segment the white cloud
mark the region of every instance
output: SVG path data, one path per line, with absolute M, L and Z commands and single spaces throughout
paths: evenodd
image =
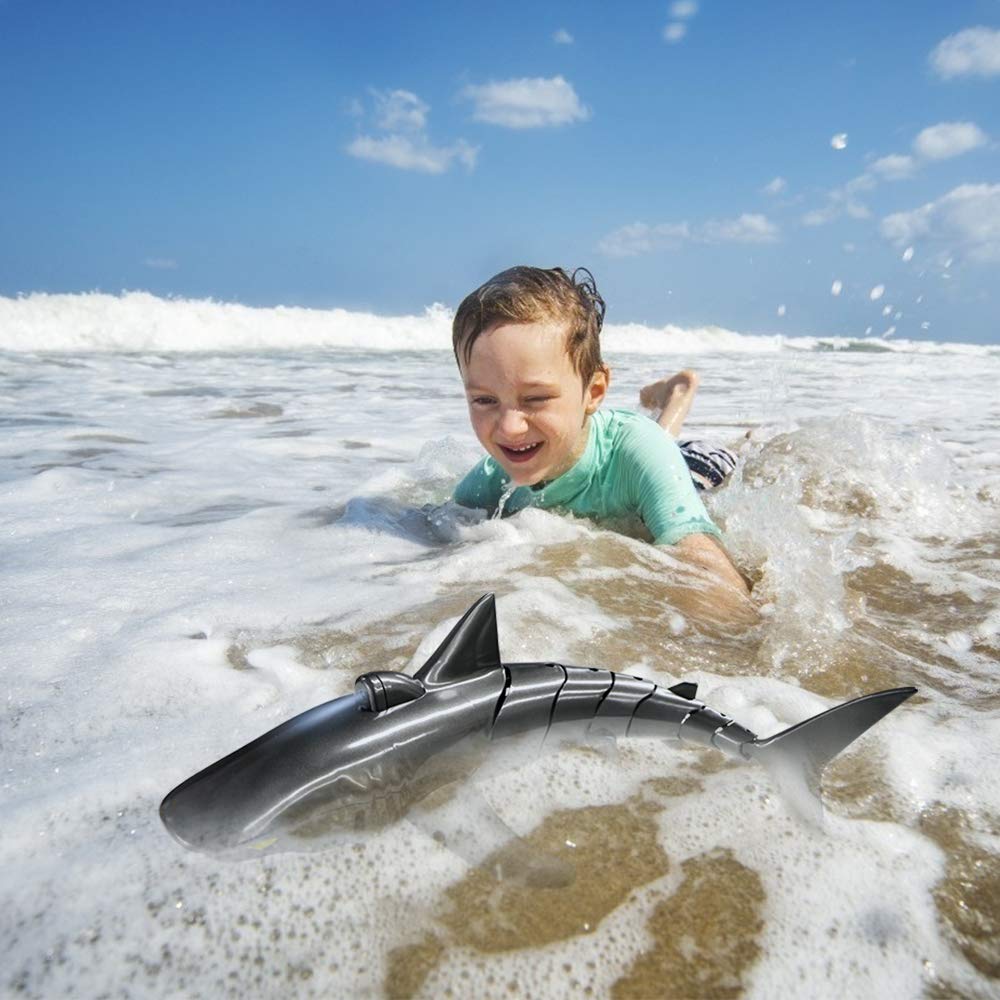
M 371 93 L 375 101 L 378 127 L 387 131 L 419 131 L 425 128 L 430 107 L 411 92 L 399 89 L 388 92 L 383 92 L 373 89 Z
M 560 28 L 553 34 L 553 40 L 556 44 L 565 45 L 573 45 L 575 40 L 574 37 L 569 31 L 564 28 Z
M 663 36 L 666 41 L 673 44 L 679 42 L 686 35 L 687 29 L 685 24 L 681 22 L 670 22 L 665 27 L 663 31 Z
M 449 146 L 434 146 L 423 136 L 410 136 L 391 134 L 382 137 L 358 136 L 347 146 L 347 152 L 357 158 L 381 163 L 401 169 L 436 174 L 445 173 L 455 161 L 461 162 L 469 171 L 474 168 L 479 150 L 461 139 Z
M 829 223 L 845 214 L 856 219 L 865 219 L 870 217 L 871 213 L 867 206 L 859 200 L 858 195 L 871 190 L 877 186 L 877 180 L 871 173 L 865 173 L 854 178 L 841 187 L 829 191 L 827 195 L 827 204 L 822 208 L 807 212 L 802 218 L 802 223 L 807 226 L 817 226 Z
M 690 19 L 697 13 L 699 5 L 695 0 L 677 0 L 671 6 L 670 13 L 673 18 L 680 20 Z
M 176 259 L 168 258 L 151 257 L 145 259 L 144 263 L 146 267 L 159 270 L 175 270 L 179 267 Z
M 473 117 L 478 121 L 516 129 L 558 126 L 588 119 L 591 113 L 581 102 L 572 85 L 560 75 L 550 79 L 540 78 L 525 78 L 491 82 L 483 85 L 470 85 L 463 90 L 462 96 L 474 102 Z
M 879 230 L 884 238 L 899 246 L 920 241 L 947 243 L 949 247 L 961 250 L 969 259 L 984 262 L 1000 261 L 1000 184 L 965 184 L 957 187 L 939 199 L 908 212 L 895 213 L 883 219 Z
M 970 122 L 945 122 L 923 129 L 914 140 L 913 148 L 923 158 L 933 160 L 948 159 L 965 153 L 988 143 L 988 137 L 978 126 Z
M 354 157 L 403 169 L 432 174 L 445 173 L 456 161 L 470 170 L 474 169 L 479 149 L 460 139 L 448 145 L 438 145 L 432 142 L 427 133 L 427 123 L 430 107 L 415 94 L 402 88 L 384 92 L 371 87 L 369 91 L 374 106 L 373 123 L 375 128 L 386 134 L 379 135 L 359 134 L 346 146 L 346 152 Z M 359 106 L 353 111 L 363 115 L 363 107 Z
M 945 80 L 960 76 L 978 76 L 986 78 L 1000 75 L 1000 30 L 980 26 L 961 31 L 942 40 L 930 53 L 929 60 L 933 69 Z
M 687 222 L 652 225 L 640 222 L 631 223 L 612 232 L 599 241 L 597 249 L 609 257 L 627 257 L 651 253 L 660 250 L 676 248 L 686 241 L 712 244 L 725 242 L 748 243 L 769 243 L 778 240 L 778 227 L 763 215 L 745 213 L 732 220 L 710 220 L 698 226 L 692 226 Z
M 976 124 L 969 122 L 944 122 L 924 129 L 917 135 L 912 144 L 915 155 L 889 154 L 874 161 L 865 173 L 828 192 L 826 206 L 806 212 L 800 221 L 807 226 L 825 225 L 845 215 L 858 219 L 871 217 L 870 209 L 860 200 L 859 194 L 872 191 L 882 181 L 892 181 L 908 178 L 925 162 L 955 157 L 988 143 L 989 138 Z M 842 137 L 846 146 L 846 136 L 834 136 L 833 142 Z
M 787 182 L 782 176 L 777 176 L 762 188 L 763 193 L 771 195 L 775 195 L 779 194 L 785 190 L 787 186 Z
M 636 222 L 621 227 L 600 240 L 597 248 L 599 252 L 611 257 L 629 257 L 675 247 L 691 236 L 690 228 L 686 222 L 674 224 L 669 223 L 652 226 L 641 222 Z
M 699 237 L 704 242 L 768 243 L 777 241 L 778 227 L 762 214 L 743 214 L 733 220 L 710 221 L 702 225 Z
M 833 221 L 841 215 L 839 208 L 829 205 L 821 209 L 810 210 L 803 215 L 801 220 L 803 225 L 810 227 L 815 227 L 823 225 Z
M 887 180 L 898 180 L 910 177 L 915 170 L 915 161 L 911 156 L 900 154 L 890 154 L 875 161 L 871 166 L 871 170 L 881 178 Z
M 842 150 L 846 148 L 848 144 L 848 137 L 847 133 L 837 133 L 831 137 L 830 142 L 831 147 L 836 150 Z

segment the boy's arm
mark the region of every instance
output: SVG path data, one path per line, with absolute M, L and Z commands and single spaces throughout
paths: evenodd
M 674 597 L 683 612 L 702 618 L 737 625 L 750 625 L 758 622 L 758 612 L 750 596 L 748 585 L 720 543 L 714 537 L 702 534 L 690 534 L 679 540 L 672 548 L 672 553 L 693 570 L 696 578 L 686 583 Z
M 757 616 L 749 595 L 749 588 L 716 536 L 722 534 L 711 521 L 694 487 L 686 464 L 675 442 L 654 424 L 641 421 L 634 425 L 632 435 L 625 449 L 637 506 L 656 543 L 692 570 L 690 581 L 685 581 L 675 598 L 683 611 L 703 619 L 745 624 L 755 621 Z
M 713 537 L 703 534 L 691 534 L 680 539 L 674 546 L 675 553 L 684 561 L 704 570 L 723 585 L 748 598 L 750 593 L 747 583 L 719 541 Z

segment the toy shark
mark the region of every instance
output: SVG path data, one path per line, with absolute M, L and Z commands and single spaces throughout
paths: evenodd
M 352 830 L 393 821 L 434 792 L 477 771 L 506 747 L 516 748 L 519 759 L 536 756 L 542 748 L 611 738 L 651 738 L 712 746 L 739 761 L 757 760 L 778 775 L 780 783 L 818 796 L 820 773 L 828 761 L 917 690 L 907 687 L 870 694 L 842 704 L 763 740 L 739 723 L 697 700 L 693 682 L 663 688 L 648 680 L 603 669 L 540 662 L 503 664 L 499 657 L 494 596 L 488 593 L 469 609 L 421 669 L 413 676 L 391 671 L 373 671 L 357 678 L 355 692 L 305 711 L 186 780 L 167 795 L 160 806 L 160 815 L 169 832 L 186 847 L 206 852 L 245 855 L 263 851 L 310 850 L 332 826 Z

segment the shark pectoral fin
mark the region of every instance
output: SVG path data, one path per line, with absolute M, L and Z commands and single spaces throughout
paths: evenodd
M 588 733 L 582 747 L 595 753 L 607 763 L 619 763 L 621 758 L 620 749 L 616 738 L 613 733 L 591 729 Z
M 572 884 L 576 876 L 575 866 L 571 862 L 550 854 L 542 853 L 517 837 L 490 858 L 489 869 L 498 881 L 511 882 L 535 889 L 546 889 L 561 888 Z
M 570 861 L 534 849 L 505 823 L 476 786 L 468 782 L 457 782 L 447 788 L 453 794 L 424 800 L 408 814 L 408 818 L 427 835 L 474 867 L 484 866 L 499 880 L 510 880 L 533 887 L 556 887 L 569 884 L 575 879 L 575 869 Z

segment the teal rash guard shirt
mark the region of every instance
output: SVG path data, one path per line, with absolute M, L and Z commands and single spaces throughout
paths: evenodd
M 687 465 L 675 441 L 657 423 L 645 416 L 625 409 L 600 409 L 591 417 L 587 443 L 583 455 L 566 473 L 547 483 L 518 487 L 506 497 L 502 514 L 508 515 L 533 505 L 542 509 L 561 508 L 581 516 L 598 519 L 639 516 L 657 544 L 674 544 L 687 535 L 701 533 L 721 537 L 721 532 L 710 519 L 694 487 Z M 453 499 L 462 506 L 487 510 L 492 516 L 510 487 L 510 477 L 491 456 L 486 456 L 463 478 L 454 491 Z

